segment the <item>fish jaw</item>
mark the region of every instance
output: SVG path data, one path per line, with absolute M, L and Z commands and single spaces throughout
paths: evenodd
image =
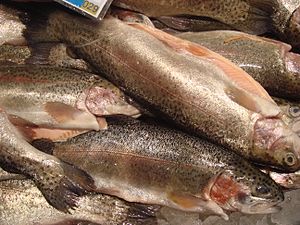
M 267 118 L 262 117 L 256 120 L 254 127 L 253 140 L 253 148 L 251 152 L 251 156 L 262 159 L 262 161 L 269 161 L 273 165 L 279 169 L 286 171 L 294 171 L 299 169 L 300 165 L 300 138 L 280 119 L 271 117 Z
M 300 171 L 297 171 L 293 173 L 279 173 L 275 172 L 271 171 L 273 172 L 269 172 L 270 177 L 277 183 L 282 186 L 289 189 L 299 189 L 300 187 Z
M 232 211 L 238 211 L 247 214 L 265 214 L 278 212 L 281 209 L 276 205 L 282 201 L 283 201 L 283 195 L 279 195 L 276 199 L 272 194 L 271 197 L 258 197 L 253 194 L 251 189 L 252 187 L 243 182 L 243 178 L 235 176 L 232 171 L 227 170 L 222 173 L 214 178 L 211 183 L 207 193 L 211 199 L 219 205 L 225 210 Z M 259 187 L 266 187 L 271 192 L 267 185 Z
M 294 132 L 299 136 L 300 136 L 300 107 L 296 104 L 287 104 L 289 105 L 281 106 L 281 108 L 284 113 L 284 118 L 283 116 L 284 121 L 292 130 Z
M 154 27 L 154 25 L 150 19 L 150 18 L 146 16 L 143 14 L 137 13 L 132 11 L 128 11 L 119 9 L 115 9 L 112 11 L 112 15 L 123 21 L 131 23 L 141 23 L 149 26 Z
M 141 114 L 139 110 L 125 101 L 125 97 L 120 94 L 115 92 L 110 89 L 107 89 L 103 87 L 98 86 L 94 86 L 87 90 L 82 93 L 77 102 L 77 107 L 81 109 L 85 110 L 96 116 L 124 115 L 133 117 L 137 116 Z

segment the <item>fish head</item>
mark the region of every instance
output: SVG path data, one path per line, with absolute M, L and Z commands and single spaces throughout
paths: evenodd
M 248 214 L 265 214 L 278 212 L 281 208 L 277 205 L 285 199 L 282 191 L 278 185 L 269 177 L 265 174 L 252 168 L 242 167 L 238 169 L 227 170 L 218 175 L 214 180 L 213 184 L 210 187 L 209 197 L 224 209 L 230 211 L 237 211 Z
M 275 159 L 278 160 L 279 164 L 283 165 L 283 168 L 287 168 L 289 172 L 290 171 L 294 171 L 300 168 L 300 139 L 298 135 L 290 129 L 284 129 L 281 135 L 278 139 L 274 141 L 270 148 L 270 152 L 272 152 Z
M 90 113 L 97 116 L 102 116 L 121 115 L 130 116 L 135 118 L 141 115 L 141 113 L 126 97 L 118 88 L 111 84 L 105 81 L 101 81 L 91 87 L 82 94 L 85 96 L 80 99 L 84 102 L 78 103 L 85 106 Z
M 299 136 L 300 136 L 300 108 L 299 104 L 288 104 L 284 106 L 281 106 L 281 109 L 284 114 L 285 118 L 285 122 L 292 130 L 294 132 Z
M 300 169 L 300 139 L 298 135 L 281 119 L 277 118 L 262 118 L 257 121 L 254 128 L 254 148 L 251 153 L 253 157 L 260 158 L 265 162 L 269 162 L 271 166 L 279 169 L 285 171 L 295 171 Z

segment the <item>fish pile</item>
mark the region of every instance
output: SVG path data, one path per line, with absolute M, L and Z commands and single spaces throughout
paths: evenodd
M 0 225 L 43 224 L 161 224 L 162 218 L 170 224 L 164 211 L 183 212 L 188 216 L 196 213 L 209 219 L 212 214 L 230 222 L 232 213 L 238 212 L 242 215 L 257 214 L 275 214 L 279 212 L 286 192 L 300 188 L 300 56 L 297 52 L 300 46 L 300 1 L 265 0 L 203 1 L 147 1 L 115 0 L 103 21 L 93 21 L 61 7 L 56 3 L 20 2 L 9 1 L 0 4 L 0 219 Z

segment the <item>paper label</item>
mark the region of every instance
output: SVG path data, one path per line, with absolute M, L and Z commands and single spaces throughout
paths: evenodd
M 105 15 L 109 7 L 112 2 L 112 0 L 55 0 L 58 2 L 72 9 L 77 11 L 82 14 L 93 18 L 102 19 Z

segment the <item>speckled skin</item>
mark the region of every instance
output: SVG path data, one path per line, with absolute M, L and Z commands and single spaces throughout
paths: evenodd
M 9 122 L 5 113 L 1 110 L 0 117 L 0 137 L 1 141 L 0 146 L 0 163 L 1 167 L 8 169 L 12 168 L 15 171 L 33 178 L 36 184 L 42 192 L 45 197 L 53 206 L 62 211 L 67 212 L 69 208 L 75 207 L 78 199 L 78 195 L 82 194 L 87 190 L 91 190 L 93 187 L 93 180 L 86 173 L 67 164 L 61 161 L 55 157 L 42 152 L 36 149 L 26 142 L 19 134 L 14 126 Z
M 280 202 L 283 198 L 280 188 L 267 176 L 252 166 L 239 156 L 209 142 L 186 134 L 182 132 L 147 123 L 130 120 L 109 120 L 108 131 L 90 132 L 76 137 L 62 143 L 56 143 L 53 151 L 54 155 L 63 160 L 73 164 L 86 171 L 92 176 L 99 191 L 103 191 L 109 194 L 118 196 L 128 201 L 165 205 L 179 208 L 167 195 L 171 193 L 181 194 L 205 199 L 204 193 L 209 194 L 205 190 L 215 176 L 225 172 L 231 174 L 231 179 L 244 184 L 252 190 L 252 195 L 265 198 L 255 191 L 256 186 L 265 186 L 269 188 L 270 196 L 264 201 L 269 202 Z
M 24 225 L 41 224 L 45 225 L 60 224 L 68 224 L 69 220 L 74 222 L 71 224 L 97 224 L 114 225 L 123 224 L 127 222 L 133 225 L 141 224 L 141 225 L 151 221 L 151 225 L 156 224 L 156 219 L 151 217 L 147 218 L 142 213 L 140 218 L 131 218 L 133 216 L 133 210 L 138 212 L 139 208 L 136 204 L 130 204 L 114 197 L 100 194 L 91 194 L 80 198 L 78 202 L 78 207 L 76 210 L 72 210 L 71 214 L 65 214 L 58 211 L 49 205 L 45 200 L 43 196 L 31 180 L 8 180 L 10 181 L 0 182 L 0 225 Z M 144 210 L 145 213 L 148 207 L 151 211 L 151 206 L 141 206 L 140 210 Z
M 4 45 L 0 45 L 0 60 L 3 61 L 8 61 L 13 63 L 24 64 L 27 59 L 32 55 L 28 46 L 20 46 Z
M 125 97 L 121 91 L 112 84 L 96 75 L 76 70 L 72 70 L 63 68 L 56 68 L 49 66 L 27 65 L 4 65 L 0 67 L 0 105 L 8 114 L 15 115 L 28 121 L 40 126 L 55 128 L 60 128 L 60 123 L 53 118 L 43 109 L 43 105 L 49 102 L 59 102 L 77 108 L 77 103 L 81 95 L 86 91 L 93 87 L 97 87 L 106 89 L 113 94 L 116 98 L 112 105 L 125 104 Z M 81 129 L 90 129 L 89 124 L 85 127 L 83 123 Z
M 222 79 L 226 76 L 222 70 L 212 62 L 189 54 L 179 53 L 148 33 L 129 26 L 114 18 L 105 19 L 99 24 L 93 23 L 89 20 L 72 16 L 63 12 L 56 12 L 49 16 L 47 31 L 50 37 L 58 38 L 73 47 L 78 54 L 106 76 L 106 78 L 121 88 L 131 97 L 150 109 L 186 128 L 189 132 L 193 131 L 197 134 L 231 148 L 246 157 L 268 164 L 290 170 L 290 166 L 286 167 L 284 160 L 286 151 L 294 151 L 297 159 L 299 148 L 293 144 L 300 141 L 292 139 L 292 143 L 287 143 L 292 148 L 279 149 L 279 154 L 274 158 L 274 150 L 266 151 L 264 144 L 268 142 L 260 137 L 254 141 L 254 126 L 257 120 L 262 116 L 252 112 L 231 100 L 226 93 L 227 88 L 231 85 Z M 274 118 L 273 122 L 285 137 L 291 135 L 287 133 L 285 125 L 278 119 Z M 293 166 L 293 170 L 297 169 L 300 165 L 297 161 Z M 265 130 L 264 127 L 256 127 L 255 129 Z
M 203 1 L 197 0 L 184 0 L 162 1 L 163 0 L 149 1 L 121 0 L 117 0 L 113 3 L 118 6 L 138 11 L 152 17 L 166 16 L 183 15 L 204 16 L 209 17 L 229 25 L 238 30 L 254 34 L 262 34 L 268 32 L 274 32 L 281 38 L 294 46 L 299 47 L 300 33 L 300 27 L 299 23 L 300 13 L 299 7 L 300 3 L 298 0 L 269 0 L 265 1 L 249 0 L 220 0 L 216 1 L 210 0 Z
M 71 69 L 75 69 L 82 70 L 88 72 L 92 72 L 92 69 L 87 63 L 80 59 L 74 59 L 69 56 L 66 51 L 66 46 L 63 44 L 53 44 L 48 43 L 44 44 L 40 44 L 38 49 L 33 48 L 33 49 L 26 45 L 22 46 L 5 45 L 0 45 L 0 63 L 5 64 L 6 63 L 1 61 L 6 61 L 19 64 L 42 64 L 51 65 L 57 67 L 63 67 Z
M 274 22 L 274 26 L 275 30 L 279 36 L 280 37 L 287 42 L 298 48 L 300 47 L 300 10 L 299 5 L 300 7 L 300 2 L 297 0 L 278 0 L 274 1 L 276 10 L 272 16 L 272 18 Z
M 230 26 L 221 22 L 211 19 L 198 17 L 196 18 L 190 18 L 182 16 L 173 17 L 167 16 L 162 16 L 154 19 L 156 19 L 154 25 L 160 29 L 164 29 L 170 28 L 174 29 L 178 31 L 195 31 L 195 32 L 199 31 L 220 30 L 230 30 L 234 29 Z
M 87 63 L 84 61 L 80 59 L 75 59 L 69 56 L 67 52 L 67 46 L 63 45 L 65 44 L 60 43 L 52 47 L 50 50 L 47 64 L 55 66 L 64 67 L 74 69 L 76 69 L 88 72 L 93 72 L 93 68 Z
M 284 98 L 300 99 L 300 55 L 294 55 L 294 63 L 286 57 L 293 53 L 287 52 L 290 50 L 290 46 L 282 42 L 250 35 L 241 32 L 233 31 L 211 31 L 209 32 L 200 32 L 194 33 L 190 32 L 179 34 L 177 36 L 184 39 L 200 44 L 218 53 L 227 58 L 243 69 L 264 87 L 272 96 L 276 96 Z M 291 63 L 295 64 L 292 69 L 290 65 Z
M 150 1 L 117 0 L 112 3 L 117 6 L 126 8 L 141 12 L 151 17 L 185 15 L 202 16 L 209 17 L 229 25 L 236 29 L 254 33 L 263 33 L 269 29 L 266 25 L 269 21 L 268 16 L 270 12 L 264 10 L 263 6 L 251 2 L 246 0 L 208 0 L 204 1 L 198 0 L 182 0 L 162 1 L 163 0 Z M 261 20 L 257 20 L 259 16 Z
M 21 21 L 19 18 L 20 12 L 14 9 L 12 9 L 1 4 L 0 7 L 0 46 L 4 43 L 17 44 L 22 44 L 26 43 L 26 41 L 23 36 L 23 31 L 25 30 L 25 26 Z

